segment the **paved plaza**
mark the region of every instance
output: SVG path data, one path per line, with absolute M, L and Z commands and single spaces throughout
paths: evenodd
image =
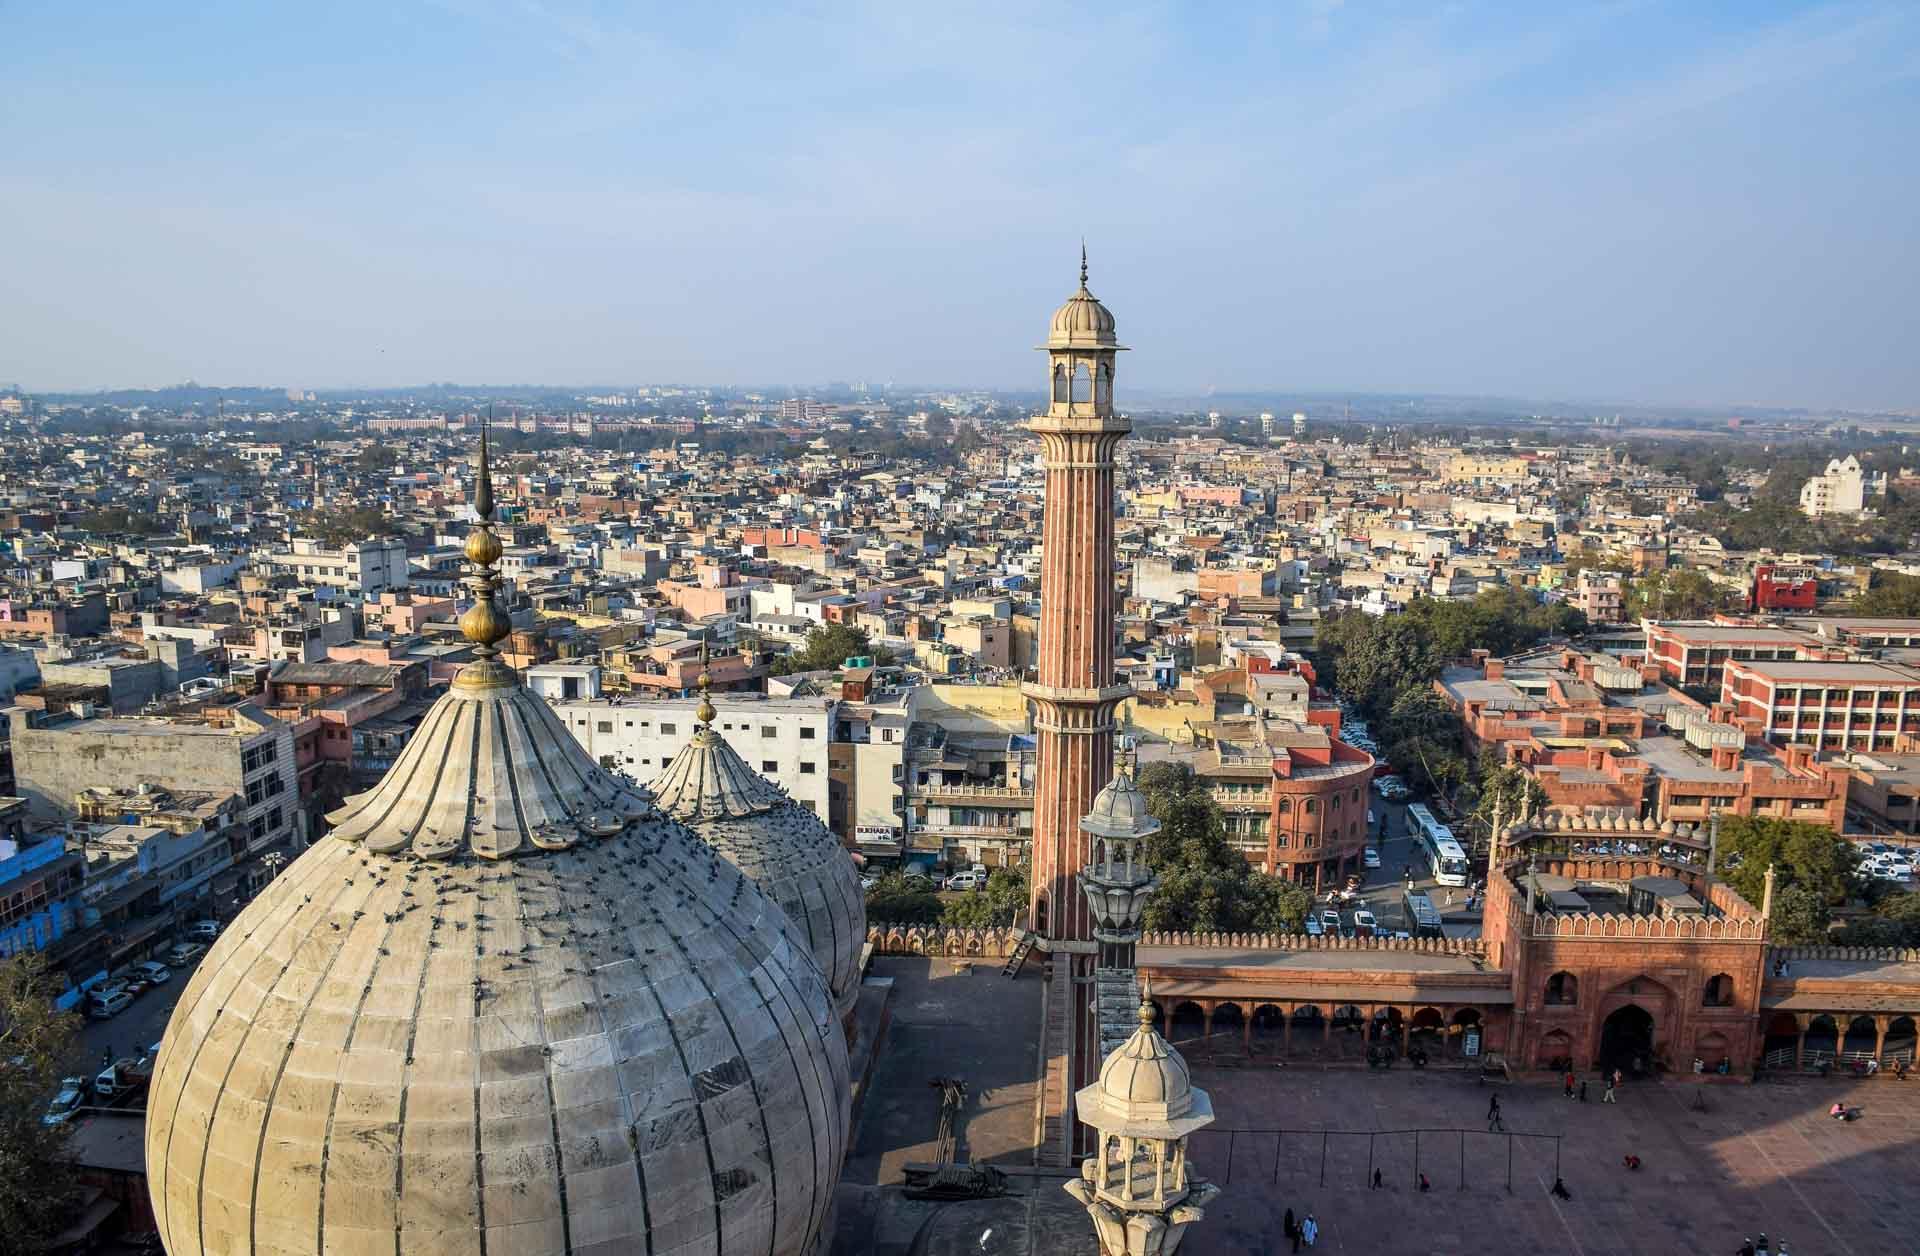
M 1320 1251 L 1367 1253 L 1545 1252 L 1731 1254 L 1746 1235 L 1785 1237 L 1794 1256 L 1920 1252 L 1920 1170 L 1915 1161 L 1920 1078 L 1906 1083 L 1806 1079 L 1756 1084 L 1628 1084 L 1610 1106 L 1593 1084 L 1586 1104 L 1568 1101 L 1551 1081 L 1479 1086 L 1470 1073 L 1331 1069 L 1199 1069 L 1195 1080 L 1212 1093 L 1219 1128 L 1296 1130 L 1283 1136 L 1207 1133 L 1195 1139 L 1194 1156 L 1202 1171 L 1228 1187 L 1182 1250 L 1190 1256 L 1280 1251 L 1279 1218 L 1287 1207 L 1314 1213 L 1321 1224 Z M 1511 1132 L 1562 1137 L 1513 1138 L 1509 1194 L 1508 1139 L 1485 1135 L 1488 1098 L 1496 1093 Z M 1421 1134 L 1418 1165 L 1432 1185 L 1424 1196 L 1417 1189 L 1414 1136 L 1329 1133 L 1443 1128 L 1472 1132 Z M 1841 1125 L 1824 1114 L 1837 1099 L 1863 1108 L 1861 1119 Z M 1557 1156 L 1571 1201 L 1550 1198 Z M 1368 1188 L 1369 1143 L 1383 1188 Z M 1642 1158 L 1638 1173 L 1621 1166 L 1629 1152 Z

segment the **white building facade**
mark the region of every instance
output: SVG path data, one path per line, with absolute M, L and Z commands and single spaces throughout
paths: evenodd
M 829 751 L 836 701 L 822 698 L 767 699 L 758 696 L 717 693 L 711 696 L 718 712 L 712 727 L 751 768 L 783 787 L 791 797 L 825 821 L 829 815 Z M 699 698 L 660 701 L 597 700 L 555 703 L 555 711 L 575 738 L 597 760 L 646 784 L 666 767 L 692 736 Z

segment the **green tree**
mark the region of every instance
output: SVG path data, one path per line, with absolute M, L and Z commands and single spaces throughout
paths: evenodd
M 1007 868 L 990 871 L 986 887 L 981 892 L 969 893 L 945 903 L 942 920 L 945 924 L 963 927 L 986 927 L 1007 925 L 1027 909 L 1029 900 L 1028 880 L 1024 868 Z
M 1148 900 L 1143 915 L 1144 928 L 1159 931 L 1297 931 L 1311 901 L 1306 889 L 1258 872 L 1226 841 L 1224 818 L 1203 782 L 1182 764 L 1159 763 L 1141 772 L 1138 783 L 1162 829 L 1145 842 L 1144 857 L 1162 884 Z
M 103 535 L 126 534 L 145 536 L 163 533 L 170 530 L 172 524 L 149 512 L 136 512 L 123 507 L 108 507 L 83 513 L 76 521 L 79 527 L 90 533 Z
M 942 921 L 944 906 L 925 881 L 894 872 L 880 878 L 867 892 L 867 913 L 869 921 L 902 924 L 933 924 Z
M 1826 905 L 1844 902 L 1854 890 L 1859 854 L 1853 844 L 1839 838 L 1827 827 L 1809 823 L 1751 816 L 1722 817 L 1719 828 L 1720 867 L 1729 883 L 1748 901 L 1757 905 L 1764 900 L 1766 867 L 1773 865 L 1776 875 L 1775 898 L 1777 919 L 1782 889 L 1805 890 Z
M 374 443 L 361 450 L 355 457 L 355 465 L 360 471 L 371 472 L 388 469 L 398 464 L 399 456 L 395 450 L 385 444 Z
M 1786 945 L 1804 945 L 1822 943 L 1828 941 L 1831 912 L 1829 905 L 1820 894 L 1804 887 L 1792 886 L 1776 891 L 1771 919 L 1772 941 Z
M 8 1237 L 9 1251 L 34 1251 L 60 1229 L 73 1201 L 73 1187 L 65 1154 L 68 1126 L 43 1124 L 42 1115 L 69 1061 L 78 1018 L 53 1009 L 46 992 L 50 984 L 42 957 L 27 951 L 0 963 L 0 1234 Z
M 1734 595 L 1714 583 L 1704 573 L 1689 569 L 1671 569 L 1666 571 L 1651 573 L 1631 583 L 1626 591 L 1625 608 L 1628 618 L 1636 620 L 1644 616 L 1659 619 L 1700 619 L 1727 608 Z
M 850 624 L 834 623 L 814 628 L 808 635 L 802 647 L 791 654 L 775 660 L 771 669 L 776 676 L 800 672 L 839 669 L 849 657 L 871 656 L 880 667 L 892 662 L 892 652 L 872 645 L 867 631 Z
M 1851 601 L 1850 610 L 1856 615 L 1906 618 L 1920 617 L 1920 577 L 1888 572 L 1877 573 L 1869 590 Z
M 1838 940 L 1844 945 L 1904 947 L 1920 947 L 1920 892 L 1897 892 L 1884 897 L 1876 906 L 1874 915 L 1852 921 L 1838 934 Z

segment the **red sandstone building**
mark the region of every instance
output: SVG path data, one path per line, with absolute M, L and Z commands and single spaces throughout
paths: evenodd
M 1709 1075 L 1723 1063 L 1733 1075 L 1879 1060 L 1886 1068 L 1914 1058 L 1920 990 L 1920 953 L 1773 947 L 1764 912 L 1700 869 L 1653 858 L 1583 858 L 1566 853 L 1592 837 L 1617 837 L 1617 831 L 1548 828 L 1513 831 L 1487 895 L 1480 938 L 1424 940 L 1147 935 L 1136 956 L 1171 1041 L 1205 1043 L 1213 1052 L 1323 1061 L 1357 1060 L 1366 1047 L 1423 1048 L 1437 1065 L 1497 1055 L 1513 1068 L 1645 1071 L 1691 1077 L 1696 1059 Z

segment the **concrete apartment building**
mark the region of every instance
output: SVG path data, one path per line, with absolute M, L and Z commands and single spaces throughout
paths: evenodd
M 380 593 L 409 587 L 409 561 L 404 543 L 396 538 L 370 538 L 332 550 L 314 538 L 293 538 L 290 550 L 268 553 L 261 564 L 278 574 L 290 576 L 300 583 L 331 591 L 340 599 L 357 602 L 376 598 Z
M 1624 579 L 1617 573 L 1604 571 L 1584 570 L 1580 572 L 1568 601 L 1571 606 L 1584 614 L 1590 623 L 1616 623 L 1624 620 Z
M 711 697 L 719 713 L 712 726 L 751 767 L 784 788 L 794 799 L 826 821 L 830 813 L 829 751 L 836 701 L 823 698 L 773 699 L 715 692 Z M 590 755 L 644 783 L 656 777 L 685 745 L 693 730 L 699 698 L 637 701 L 597 699 L 555 703 L 556 713 Z
M 189 715 L 111 718 L 42 717 L 31 723 L 21 708 L 10 709 L 16 789 L 40 822 L 60 822 L 75 816 L 82 793 L 106 783 L 127 789 L 143 782 L 183 794 L 239 795 L 246 853 L 257 854 L 284 843 L 296 849 L 304 845 L 292 729 L 253 705 L 206 707 Z

